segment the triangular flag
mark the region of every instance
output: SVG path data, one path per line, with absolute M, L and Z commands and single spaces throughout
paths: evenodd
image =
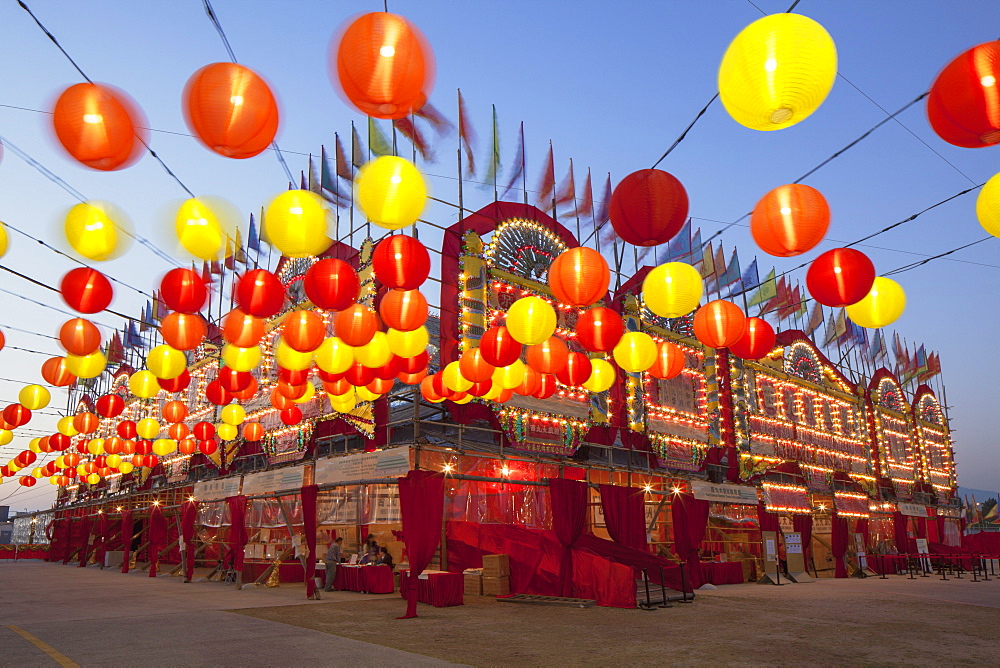
M 352 121 L 352 153 L 351 164 L 355 170 L 359 169 L 366 161 L 366 152 L 363 147 L 363 146 L 358 132 Z
M 459 134 L 460 144 L 466 157 L 466 168 L 465 172 L 467 177 L 474 177 L 476 170 L 474 155 L 474 150 L 477 137 L 469 119 L 463 96 L 460 90 L 458 92 L 458 112 Z
M 425 161 L 432 162 L 434 157 L 427 140 L 410 117 L 404 117 L 393 121 L 394 127 L 409 140 L 417 151 Z
M 575 212 L 575 216 L 580 217 L 585 217 L 589 215 L 593 212 L 593 194 L 590 168 L 588 168 L 583 190 L 578 201 L 577 207 Z
M 235 249 L 235 253 L 234 253 L 236 262 L 247 264 L 247 258 L 243 244 L 241 233 L 238 226 L 236 230 Z
M 537 189 L 536 202 L 539 208 L 545 211 L 550 211 L 553 206 L 552 197 L 554 190 L 555 184 L 553 151 L 551 141 L 549 147 L 548 155 Z
M 253 213 L 250 213 L 250 220 L 248 238 L 248 248 L 259 253 L 260 249 L 260 238 L 257 230 Z
M 566 203 L 575 202 L 576 197 L 575 190 L 575 182 L 573 170 L 573 163 L 571 158 L 569 164 L 569 169 L 566 177 L 555 195 L 555 204 L 557 205 Z
M 765 278 L 764 282 L 760 284 L 759 288 L 754 292 L 747 306 L 752 306 L 766 303 L 777 296 L 776 270 L 772 268 Z
M 489 158 L 488 168 L 485 177 L 485 183 L 490 184 L 495 186 L 497 177 L 502 171 L 500 160 L 500 143 L 498 121 L 495 104 L 492 107 L 492 131 L 491 154 Z
M 374 118 L 368 117 L 369 129 L 369 147 L 372 154 L 379 156 L 392 155 L 393 151 L 392 146 L 387 137 L 379 127 Z
M 513 164 L 513 170 L 504 191 L 500 194 L 500 198 L 504 199 L 508 193 L 518 185 L 522 177 L 525 162 L 523 121 L 521 121 L 518 141 L 518 145 Z
M 824 322 L 824 314 L 822 306 L 819 302 L 816 302 L 814 306 L 808 322 L 804 331 L 807 336 L 811 336 L 814 331 Z

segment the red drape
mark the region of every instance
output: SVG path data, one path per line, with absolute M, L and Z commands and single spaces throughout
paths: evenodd
M 768 531 L 780 533 L 780 524 L 777 515 L 766 510 L 766 506 L 762 503 L 759 503 L 757 507 L 757 512 L 759 528 L 760 532 Z
M 195 523 L 198 513 L 198 501 L 187 501 L 182 505 L 181 514 L 181 535 L 184 544 L 185 576 L 185 581 L 190 582 L 193 576 L 195 560 L 195 548 L 194 544 L 195 530 Z
M 893 518 L 894 541 L 896 545 L 897 554 L 906 554 L 910 552 L 910 548 L 907 528 L 908 518 L 900 513 L 895 511 Z
M 304 530 L 308 553 L 305 566 L 305 581 L 307 598 L 313 598 L 315 591 L 316 541 L 317 537 L 317 503 L 318 489 L 317 485 L 309 485 L 301 488 L 301 496 Z
M 865 518 L 861 518 L 857 520 L 856 531 L 863 535 L 863 544 L 865 553 L 867 554 L 871 543 L 870 538 L 870 526 L 869 519 Z
M 938 516 L 935 521 L 935 526 L 937 533 L 937 542 L 944 543 L 945 537 L 945 518 L 942 516 Z
M 601 503 L 608 532 L 614 541 L 628 547 L 644 551 L 648 550 L 644 510 L 645 498 L 643 490 L 631 487 L 601 484 L 600 487 Z
M 417 617 L 417 579 L 433 558 L 441 539 L 444 504 L 444 477 L 439 473 L 420 470 L 412 470 L 404 477 L 399 478 L 399 494 L 403 536 L 409 561 L 410 585 L 407 594 L 407 607 L 405 615 L 401 619 Z
M 149 545 L 148 549 L 150 565 L 149 570 L 149 577 L 156 577 L 160 551 L 166 547 L 168 531 L 166 519 L 160 506 L 153 505 L 150 513 L 148 535 Z
M 94 555 L 95 561 L 103 566 L 107 549 L 107 543 L 109 536 L 110 523 L 106 514 L 102 513 L 98 516 L 97 527 L 97 534 L 94 546 Z
M 710 505 L 709 501 L 695 499 L 692 495 L 685 493 L 673 495 L 671 501 L 671 510 L 673 523 L 674 543 L 674 551 L 681 560 L 687 564 L 692 587 L 698 587 L 701 583 L 699 548 L 705 535 Z
M 927 518 L 923 517 L 919 517 L 917 520 L 917 538 L 927 539 Z
M 247 497 L 242 495 L 225 498 L 230 509 L 231 521 L 228 537 L 228 553 L 223 562 L 230 562 L 234 570 L 242 573 L 244 561 L 244 550 L 249 538 L 246 531 L 245 520 L 247 501 Z
M 79 523 L 72 518 L 68 518 L 65 520 L 66 524 L 66 548 L 64 552 L 62 561 L 64 565 L 68 564 L 70 559 L 73 554 L 74 548 L 76 544 L 77 536 L 79 529 Z
M 794 531 L 800 533 L 803 549 L 803 557 L 805 561 L 807 571 L 812 556 L 811 545 L 811 538 L 813 523 L 812 515 L 796 514 L 793 517 L 793 527 Z
M 92 530 L 93 520 L 89 517 L 83 517 L 80 522 L 80 548 L 78 568 L 87 566 L 87 561 L 89 554 L 90 535 Z
M 573 597 L 573 564 L 572 547 L 582 534 L 585 527 L 588 490 L 587 484 L 579 481 L 554 478 L 549 480 L 549 486 L 552 511 L 552 525 L 557 538 L 563 547 L 560 574 L 560 596 L 565 597 Z
M 832 531 L 831 542 L 832 554 L 835 560 L 835 578 L 844 578 L 848 577 L 846 565 L 846 553 L 848 544 L 849 532 L 849 527 L 847 518 L 835 514 L 832 519 Z
M 132 510 L 125 510 L 122 513 L 121 548 L 123 552 L 122 573 L 129 573 L 130 554 L 134 530 Z

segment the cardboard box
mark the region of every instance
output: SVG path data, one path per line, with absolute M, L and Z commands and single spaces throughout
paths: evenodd
M 510 575 L 509 556 L 507 555 L 497 554 L 499 555 L 484 555 L 482 559 L 483 561 L 483 577 L 505 577 Z
M 466 572 L 464 575 L 464 592 L 466 595 L 483 596 L 482 579 L 481 574 L 477 572 Z
M 483 595 L 491 596 L 506 595 L 510 595 L 509 576 L 494 577 L 482 576 L 482 585 Z

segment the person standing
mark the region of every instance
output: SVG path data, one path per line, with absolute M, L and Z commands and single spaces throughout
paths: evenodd
M 325 556 L 325 591 L 329 592 L 333 590 L 334 582 L 336 576 L 338 565 L 341 559 L 342 537 L 338 537 L 330 545 Z

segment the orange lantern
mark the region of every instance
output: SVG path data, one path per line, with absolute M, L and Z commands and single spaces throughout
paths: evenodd
M 338 380 L 332 381 L 324 381 L 324 390 L 328 393 L 334 395 L 343 395 L 353 388 L 352 384 L 345 378 L 339 378 Z
M 731 302 L 723 300 L 714 300 L 700 307 L 694 317 L 694 332 L 696 336 L 702 343 L 711 348 L 723 348 L 731 346 L 741 338 L 746 328 L 746 317 L 738 306 Z
M 81 434 L 89 434 L 95 432 L 99 424 L 99 419 L 95 414 L 88 412 L 82 412 L 74 416 L 73 423 L 74 428 Z
M 178 441 L 178 450 L 183 454 L 194 454 L 197 450 L 197 440 L 190 438 L 185 438 Z
M 259 387 L 257 380 L 251 376 L 250 381 L 244 389 L 232 392 L 232 396 L 239 401 L 246 401 L 255 397 L 258 391 Z
M 343 342 L 350 346 L 359 347 L 368 343 L 379 328 L 379 320 L 377 315 L 369 308 L 360 304 L 355 304 L 338 313 L 335 319 L 336 334 L 340 337 Z
M 439 403 L 445 400 L 445 396 L 438 392 L 434 385 L 435 378 L 440 378 L 440 374 L 433 374 L 425 377 L 420 384 L 422 398 L 427 401 L 433 403 Z
M 185 423 L 181 422 L 169 425 L 168 432 L 171 439 L 178 441 L 185 440 L 190 433 L 190 430 Z
M 568 354 L 568 349 L 565 343 L 557 336 L 552 336 L 538 344 L 527 346 L 527 361 L 530 366 L 540 373 L 557 374 L 565 367 Z
M 680 374 L 685 365 L 685 356 L 683 350 L 675 344 L 667 341 L 658 343 L 656 360 L 653 365 L 647 372 L 655 378 L 666 380 L 675 377 Z
M 181 401 L 175 400 L 166 403 L 163 408 L 162 413 L 165 420 L 170 423 L 180 423 L 188 416 L 188 410 L 186 404 Z
M 459 368 L 462 376 L 467 379 L 475 383 L 491 380 L 496 367 L 485 361 L 481 349 L 477 347 L 464 351 L 459 361 Z
M 427 375 L 429 371 L 425 368 L 415 373 L 399 372 L 396 377 L 396 378 L 405 384 L 410 385 L 416 385 L 421 383 Z
M 830 210 L 825 198 L 817 189 L 801 184 L 786 184 L 771 190 L 756 204 L 751 216 L 750 229 L 756 243 L 766 253 L 780 257 L 799 255 L 813 248 L 824 238 L 830 223 Z
M 282 328 L 282 338 L 290 347 L 299 352 L 311 352 L 317 349 L 323 341 L 326 327 L 322 319 L 314 312 L 307 310 L 297 310 L 287 315 Z
M 383 296 L 379 306 L 379 314 L 386 325 L 391 328 L 400 331 L 411 331 L 417 329 L 426 322 L 428 315 L 428 305 L 426 299 L 418 289 L 407 290 L 391 289 Z
M 124 440 L 116 436 L 108 437 L 104 442 L 104 449 L 107 454 L 118 454 L 122 452 L 124 447 Z
M 302 383 L 294 384 L 283 380 L 279 380 L 276 386 L 277 392 L 287 399 L 294 401 L 303 397 L 306 393 L 308 389 L 308 381 Z
M 270 400 L 273 407 L 279 410 L 283 410 L 294 407 L 294 401 L 281 393 L 277 387 L 271 390 Z
M 123 92 L 105 84 L 81 83 L 67 88 L 59 97 L 53 110 L 52 122 L 59 142 L 74 159 L 91 168 L 104 171 L 117 170 L 128 166 L 137 160 L 148 143 L 148 124 L 138 106 Z
M 207 334 L 207 328 L 204 318 L 197 314 L 190 314 L 178 312 L 174 312 L 167 315 L 160 324 L 160 332 L 165 342 L 172 347 L 178 350 L 191 350 L 198 347 L 202 342 Z
M 542 381 L 542 374 L 532 366 L 525 366 L 524 371 L 524 378 L 521 383 L 517 387 L 513 388 L 514 392 L 522 396 L 528 396 L 533 395 L 541 389 Z
M 598 251 L 585 247 L 578 247 L 564 251 L 552 263 L 548 272 L 548 283 L 555 297 L 560 301 L 568 305 L 580 307 L 593 305 L 606 295 L 610 279 L 610 272 L 607 262 Z
M 394 379 L 384 379 L 376 378 L 376 379 L 367 384 L 366 386 L 369 391 L 376 394 L 384 394 L 390 391 L 394 384 Z
M 258 422 L 248 422 L 243 425 L 243 436 L 244 440 L 252 442 L 260 441 L 264 435 L 264 427 Z
M 250 315 L 238 308 L 232 310 L 226 317 L 223 329 L 223 336 L 228 343 L 241 348 L 247 348 L 259 344 L 265 330 L 265 323 L 264 319 Z
M 83 318 L 74 318 L 65 322 L 61 327 L 59 333 L 59 340 L 64 349 L 71 354 L 81 357 L 89 355 L 100 348 L 101 340 L 101 334 L 97 327 L 90 321 Z
M 76 381 L 76 377 L 66 368 L 66 361 L 65 357 L 53 357 L 45 361 L 41 368 L 41 374 L 44 380 L 49 384 L 58 387 L 68 386 Z
M 275 97 L 265 81 L 250 69 L 236 63 L 220 62 L 201 68 L 188 80 L 184 93 L 185 120 L 193 133 L 211 150 L 223 156 L 236 159 L 250 158 L 267 149 L 273 141 L 278 128 L 279 112 Z

